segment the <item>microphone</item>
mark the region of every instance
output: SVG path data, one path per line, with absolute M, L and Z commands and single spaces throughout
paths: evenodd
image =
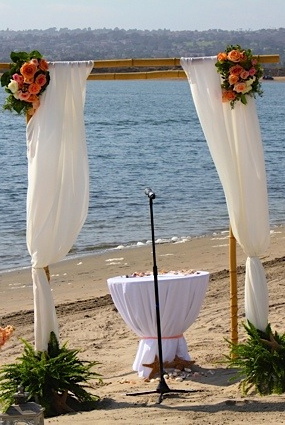
M 145 190 L 145 194 L 151 199 L 155 199 L 155 193 L 151 190 L 153 189 L 147 188 Z

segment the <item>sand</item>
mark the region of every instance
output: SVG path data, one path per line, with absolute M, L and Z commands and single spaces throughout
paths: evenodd
M 170 393 L 158 404 L 158 394 L 125 395 L 129 393 L 157 390 L 158 381 L 147 382 L 131 369 L 138 344 L 138 338 L 125 324 L 113 304 L 106 285 L 107 278 L 139 271 L 152 270 L 152 259 L 151 246 L 112 251 L 101 255 L 69 259 L 51 267 L 51 284 L 59 321 L 61 342 L 67 341 L 69 347 L 81 348 L 81 359 L 100 361 L 96 371 L 102 375 L 103 385 L 95 383 L 94 393 L 101 397 L 96 410 L 65 415 L 44 420 L 46 424 L 175 424 L 260 424 L 264 423 L 285 424 L 285 395 L 262 397 L 254 393 L 243 396 L 239 388 L 239 382 L 229 380 L 235 374 L 222 361 L 229 348 L 225 338 L 230 338 L 230 316 L 228 254 L 228 234 L 224 233 L 210 237 L 199 238 L 183 243 L 158 244 L 156 248 L 158 271 L 190 269 L 210 271 L 210 282 L 202 308 L 197 319 L 184 335 L 192 358 L 195 362 L 192 375 L 180 383 L 173 379 L 168 381 L 169 389 L 184 389 L 185 393 Z M 22 337 L 33 342 L 33 304 L 30 269 L 0 274 L 1 313 L 1 326 L 12 325 L 16 328 L 13 338 L 0 351 L 0 365 L 12 361 L 22 352 L 22 346 L 18 338 Z M 282 332 L 284 313 L 283 289 L 285 284 L 285 262 L 284 251 L 285 227 L 278 227 L 272 230 L 270 247 L 262 258 L 268 280 L 270 307 L 269 320 L 273 329 Z M 244 319 L 244 255 L 238 246 L 237 253 L 238 266 L 239 339 L 245 338 L 242 323 Z

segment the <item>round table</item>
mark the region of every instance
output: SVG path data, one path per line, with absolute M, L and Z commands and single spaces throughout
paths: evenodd
M 186 341 L 183 334 L 195 321 L 200 311 L 209 282 L 209 273 L 204 271 L 198 271 L 192 274 L 168 274 L 158 275 L 158 284 L 162 345 L 163 361 L 172 361 L 176 356 L 186 360 L 190 360 Z M 151 371 L 150 367 L 146 367 L 142 365 L 152 363 L 158 354 L 156 313 L 154 283 L 154 277 L 150 276 L 136 277 L 118 276 L 107 280 L 108 287 L 112 298 L 115 305 L 126 324 L 141 338 L 133 365 L 133 370 L 137 371 L 140 377 L 148 377 Z

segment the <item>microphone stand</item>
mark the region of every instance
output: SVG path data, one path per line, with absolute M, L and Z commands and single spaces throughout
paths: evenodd
M 158 346 L 159 368 L 159 374 L 160 378 L 156 390 L 140 392 L 132 393 L 127 393 L 128 396 L 133 395 L 138 395 L 158 393 L 159 394 L 158 405 L 162 402 L 164 395 L 168 393 L 183 393 L 196 392 L 201 390 L 190 390 L 174 389 L 170 389 L 167 384 L 164 377 L 163 359 L 162 344 L 161 330 L 160 313 L 159 294 L 158 285 L 158 273 L 156 261 L 155 237 L 154 232 L 153 204 L 155 198 L 155 194 L 150 188 L 146 188 L 145 193 L 149 198 L 150 213 L 151 225 L 152 243 L 153 259 L 153 267 L 154 289 L 155 294 L 156 316 L 157 336 Z

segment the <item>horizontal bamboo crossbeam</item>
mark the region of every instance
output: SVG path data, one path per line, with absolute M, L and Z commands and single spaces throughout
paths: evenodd
M 129 59 L 124 59 L 104 60 L 94 61 L 94 65 L 93 68 L 118 68 L 129 67 L 127 68 L 134 67 L 158 67 L 162 66 L 167 67 L 171 67 L 180 66 L 180 58 L 140 58 L 138 59 L 133 58 Z
M 93 69 L 116 68 L 151 68 L 166 67 L 171 68 L 176 67 L 180 67 L 180 58 L 142 58 L 136 59 L 133 58 L 129 59 L 122 59 L 102 60 L 94 61 Z M 92 73 L 88 76 L 88 80 L 106 80 L 151 79 L 186 78 L 185 72 L 181 69 L 171 69 L 167 70 L 148 70 L 143 72 L 139 71 L 133 72 L 116 72 L 118 73 L 104 72 Z M 280 59 L 279 55 L 253 55 L 260 63 L 278 63 Z M 0 70 L 9 69 L 10 65 L 9 63 L 0 63 Z M 193 59 L 199 59 L 194 57 Z
M 170 78 L 179 79 L 183 78 L 186 79 L 186 73 L 182 70 L 166 70 L 164 71 L 157 71 L 135 72 L 130 72 L 108 73 L 110 72 L 104 73 L 93 73 L 88 76 L 88 80 L 125 80 L 130 79 L 134 80 L 151 79 L 172 79 Z
M 122 59 L 106 60 L 94 61 L 94 68 L 111 68 L 118 67 L 116 68 L 129 67 L 157 67 L 164 66 L 169 67 L 180 66 L 180 58 L 143 58 L 139 59 Z M 254 55 L 253 57 L 257 59 L 261 63 L 278 63 L 280 59 L 278 55 Z
M 138 67 L 155 67 L 164 66 L 169 67 L 180 66 L 180 58 L 133 58 L 127 59 L 120 59 L 102 60 L 94 61 L 94 68 L 109 68 Z M 254 55 L 254 58 L 258 59 L 259 62 L 264 63 L 278 63 L 280 59 L 278 53 L 273 55 Z M 0 63 L 0 68 L 2 69 L 9 68 L 10 64 L 8 63 Z

